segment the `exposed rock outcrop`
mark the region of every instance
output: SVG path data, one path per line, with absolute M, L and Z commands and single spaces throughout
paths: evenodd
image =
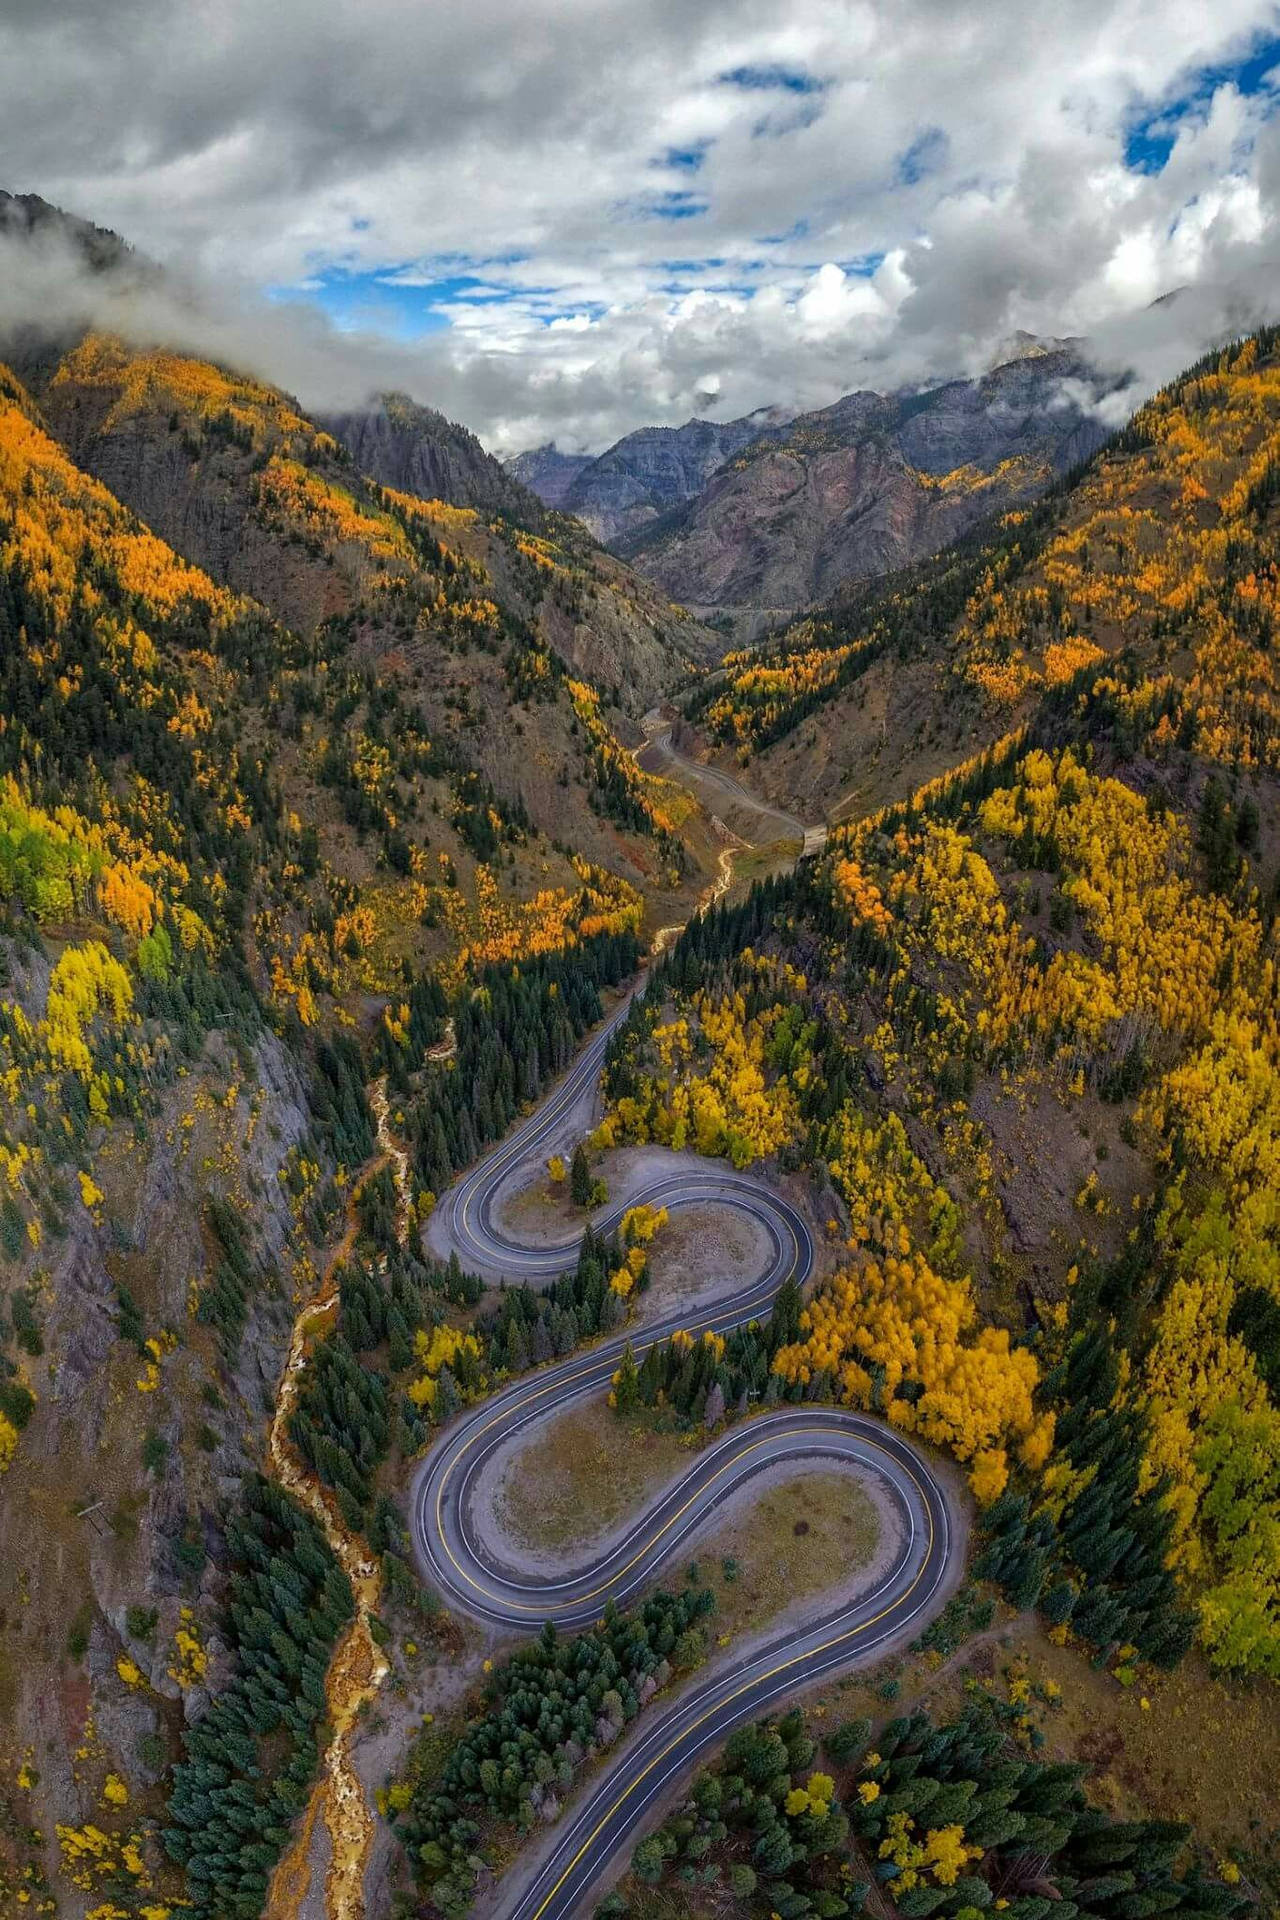
M 348 450 L 359 468 L 381 484 L 423 498 L 510 515 L 524 525 L 538 527 L 545 519 L 542 502 L 532 490 L 484 449 L 478 439 L 464 427 L 399 393 L 388 393 L 367 410 L 324 417 L 321 421 Z

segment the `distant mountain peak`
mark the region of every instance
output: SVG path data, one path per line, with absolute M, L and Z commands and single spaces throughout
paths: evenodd
M 1041 359 L 1064 353 L 1079 353 L 1084 343 L 1079 336 L 1049 337 L 1035 335 L 1024 329 L 1017 329 L 998 344 L 988 362 L 987 371 L 994 371 L 1001 367 L 1021 361 Z
M 44 239 L 59 241 L 75 250 L 93 271 L 110 271 L 126 265 L 148 272 L 155 271 L 153 265 L 113 231 L 70 213 L 34 194 L 13 194 L 0 188 L 0 237 L 39 242 Z

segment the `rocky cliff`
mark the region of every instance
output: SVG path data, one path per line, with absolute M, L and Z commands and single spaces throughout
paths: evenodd
M 641 534 L 662 516 L 696 498 L 724 463 L 766 431 L 772 430 L 784 416 L 777 409 L 768 409 L 722 424 L 696 418 L 677 428 L 651 427 L 629 434 L 594 460 L 582 465 L 562 490 L 558 505 L 582 520 L 600 540 L 617 545 L 628 536 Z M 544 453 L 541 466 L 558 489 L 564 469 L 546 462 Z M 546 498 L 543 488 L 531 477 L 529 483 Z M 567 457 L 555 455 L 556 463 Z
M 1094 381 L 1069 344 L 1007 362 L 976 381 L 955 381 L 923 393 L 889 396 L 861 392 L 760 435 L 723 464 L 685 509 L 617 544 L 633 563 L 672 597 L 706 615 L 727 612 L 746 622 L 823 600 L 846 581 L 888 573 L 944 546 L 982 517 L 1039 494 L 1052 478 L 1085 457 L 1101 442 L 1102 428 L 1088 409 Z
M 464 427 L 400 393 L 389 393 L 368 409 L 321 418 L 323 424 L 348 449 L 357 467 L 382 484 L 419 497 L 511 516 L 523 524 L 540 529 L 545 517 L 539 495 L 485 451 L 478 439 Z
M 522 453 L 506 461 L 506 470 L 550 507 L 563 508 L 576 479 L 594 461 L 591 455 L 562 453 L 552 442 Z

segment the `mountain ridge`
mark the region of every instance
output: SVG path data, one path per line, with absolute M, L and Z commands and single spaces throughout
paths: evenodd
M 815 411 L 770 418 L 766 409 L 720 427 L 694 420 L 679 428 L 640 429 L 583 467 L 575 455 L 570 475 L 561 456 L 520 456 L 508 467 L 551 487 L 562 509 L 580 514 L 603 539 L 672 597 L 705 618 L 730 618 L 746 639 L 784 612 L 824 600 L 844 582 L 892 571 L 944 545 L 981 517 L 1034 495 L 1103 440 L 1104 430 L 1088 409 L 1104 385 L 1083 360 L 1077 342 L 1028 338 L 1008 343 L 1012 356 L 980 376 L 886 395 L 862 389 Z

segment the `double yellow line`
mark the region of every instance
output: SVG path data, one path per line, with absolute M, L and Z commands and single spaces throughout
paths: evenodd
M 908 1465 L 901 1467 L 917 1488 L 928 1523 L 928 1541 L 925 1555 L 911 1583 L 876 1615 L 804 1652 L 777 1663 L 713 1704 L 674 1737 L 640 1770 L 602 1813 L 593 1828 L 529 1918 L 539 1920 L 612 1819 L 647 1777 L 681 1745 L 689 1742 L 698 1729 L 735 1702 L 795 1667 L 814 1662 L 847 1642 L 862 1637 L 906 1602 L 932 1566 L 936 1539 L 931 1507 L 919 1480 Z

